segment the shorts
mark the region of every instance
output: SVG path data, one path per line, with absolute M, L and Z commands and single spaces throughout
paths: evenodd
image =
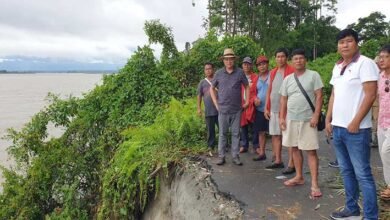
M 310 121 L 299 121 L 287 120 L 286 123 L 286 130 L 282 132 L 283 134 L 282 141 L 282 145 L 288 147 L 298 147 L 298 149 L 303 150 L 315 150 L 319 149 L 319 143 L 317 127 L 314 127 L 314 128 L 310 126 Z
M 281 135 L 281 132 L 279 124 L 279 112 L 272 112 L 270 113 L 269 128 L 269 134 L 272 135 Z
M 265 112 L 258 111 L 256 110 L 254 126 L 256 132 L 268 132 L 269 130 L 269 121 L 265 118 L 264 113 Z

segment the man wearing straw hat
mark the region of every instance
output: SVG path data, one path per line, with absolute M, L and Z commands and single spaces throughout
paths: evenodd
M 224 64 L 224 68 L 222 68 L 217 71 L 212 83 L 210 90 L 211 97 L 219 113 L 218 119 L 219 125 L 219 139 L 218 148 L 219 160 L 217 161 L 217 165 L 223 165 L 225 162 L 225 147 L 227 144 L 227 139 L 229 128 L 231 128 L 231 142 L 233 163 L 237 165 L 243 165 L 239 158 L 239 140 L 240 122 L 242 109 L 248 108 L 249 102 L 249 83 L 242 69 L 234 66 L 234 63 L 237 58 L 231 48 L 226 48 L 221 58 Z M 243 106 L 241 103 L 241 85 L 245 85 L 245 96 L 247 98 Z

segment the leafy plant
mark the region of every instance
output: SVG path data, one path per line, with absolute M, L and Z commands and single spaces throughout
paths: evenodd
M 127 129 L 123 133 L 127 140 L 119 147 L 113 158 L 112 163 L 105 174 L 103 184 L 102 207 L 99 207 L 99 218 L 124 218 L 137 219 L 144 209 L 148 201 L 154 197 L 159 185 L 159 177 L 154 175 L 160 170 L 168 174 L 168 168 L 175 164 L 180 163 L 182 158 L 201 149 L 201 146 L 203 142 L 204 124 L 200 118 L 196 115 L 196 104 L 195 99 L 188 100 L 183 103 L 173 99 L 164 113 L 157 118 L 154 124 L 147 126 Z
M 18 166 L 12 170 L 3 169 L 6 177 L 3 192 L 0 196 L 0 219 L 40 219 L 49 214 L 56 211 L 61 215 L 73 219 L 78 219 L 94 215 L 96 208 L 101 201 L 101 178 L 110 164 L 112 156 L 123 140 L 121 133 L 125 128 L 151 124 L 172 97 L 178 95 L 177 82 L 171 75 L 159 69 L 152 50 L 146 46 L 137 51 L 118 74 L 105 76 L 102 84 L 80 99 L 71 97 L 67 100 L 61 100 L 53 95 L 49 95 L 50 105 L 34 116 L 31 121 L 20 131 L 10 129 L 7 137 L 13 141 L 8 153 L 13 156 Z M 60 138 L 48 138 L 47 126 L 49 122 L 57 126 L 61 126 L 66 130 Z

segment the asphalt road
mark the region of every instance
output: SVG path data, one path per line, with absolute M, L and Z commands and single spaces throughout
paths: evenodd
M 277 179 L 276 177 L 281 176 L 282 169 L 274 170 L 269 170 L 264 168 L 271 163 L 272 153 L 270 143 L 270 139 L 267 140 L 267 160 L 260 162 L 251 161 L 255 154 L 252 152 L 245 153 L 240 155 L 243 166 L 237 166 L 232 163 L 230 151 L 227 155 L 226 165 L 221 166 L 216 166 L 217 154 L 212 157 L 205 157 L 206 161 L 212 166 L 212 177 L 220 191 L 231 195 L 232 197 L 241 202 L 244 210 L 244 219 L 265 219 L 269 220 L 278 219 L 300 219 L 304 220 L 329 219 L 329 214 L 333 211 L 343 206 L 344 202 L 344 196 L 339 194 L 337 189 L 331 187 L 332 184 L 340 183 L 338 172 L 337 168 L 328 167 L 328 162 L 334 160 L 334 155 L 332 147 L 327 143 L 324 134 L 320 132 L 320 148 L 318 152 L 319 158 L 319 181 L 323 195 L 320 199 L 313 200 L 309 198 L 310 188 L 310 175 L 305 155 L 304 164 L 305 185 L 290 187 L 283 186 L 284 179 Z M 374 175 L 377 181 L 383 182 L 381 162 L 379 157 L 378 148 L 372 148 L 371 161 Z M 287 149 L 283 147 L 283 160 L 287 165 Z M 294 174 L 285 177 L 291 178 Z

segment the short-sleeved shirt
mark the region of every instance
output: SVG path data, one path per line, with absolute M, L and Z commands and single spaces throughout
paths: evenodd
M 390 86 L 385 84 L 386 80 L 390 80 L 386 77 L 384 72 L 383 71 L 380 75 L 378 82 L 378 83 L 379 106 L 378 125 L 381 128 L 390 128 L 390 92 L 385 92 L 385 88 Z
M 210 116 L 214 116 L 218 115 L 218 112 L 212 100 L 210 93 L 210 88 L 211 86 L 209 82 L 206 82 L 208 81 L 204 79 L 202 80 L 201 80 L 198 86 L 197 93 L 199 96 L 203 97 L 203 100 L 205 108 L 205 115 L 206 117 Z
M 249 85 L 248 81 L 242 69 L 235 67 L 232 73 L 228 74 L 225 68 L 223 68 L 218 70 L 212 82 L 212 86 L 218 89 L 218 104 L 220 113 L 229 114 L 235 114 L 242 110 L 241 101 L 241 86 L 242 84 L 246 86 Z
M 283 72 L 280 72 L 278 71 L 275 76 L 274 80 L 272 82 L 272 89 L 270 94 L 271 112 L 279 112 L 280 104 L 280 95 L 279 91 L 283 81 Z
M 260 105 L 258 106 L 256 106 L 256 110 L 262 112 L 264 112 L 265 105 L 266 99 L 266 95 L 269 83 L 269 76 L 270 76 L 269 72 L 268 72 L 266 77 L 264 81 L 260 75 L 259 75 L 257 83 L 257 97 L 260 101 Z
M 310 105 L 305 97 L 301 91 L 294 77 L 294 73 L 285 78 L 283 82 L 280 90 L 280 94 L 287 97 L 287 119 L 297 121 L 307 121 L 311 119 L 313 115 L 313 111 Z M 308 95 L 314 106 L 316 102 L 315 95 L 315 91 L 322 88 L 323 84 L 320 76 L 317 72 L 307 69 L 302 75 L 298 76 L 298 80 L 299 80 L 302 86 Z
M 378 81 L 379 70 L 374 61 L 362 55 L 358 55 L 346 68 L 342 76 L 341 73 L 343 66 L 341 60 L 334 66 L 332 76 L 330 83 L 333 87 L 334 91 L 334 98 L 332 114 L 332 125 L 347 128 L 359 110 L 364 97 L 363 87 L 363 83 L 371 81 Z M 371 109 L 360 123 L 360 128 L 368 128 L 372 127 L 371 117 Z

